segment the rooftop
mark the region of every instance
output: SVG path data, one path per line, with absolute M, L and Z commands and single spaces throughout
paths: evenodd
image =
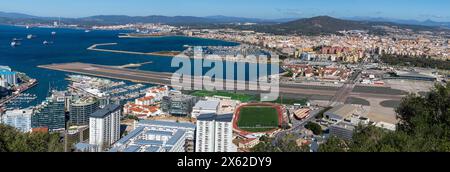
M 194 108 L 203 109 L 217 109 L 219 105 L 220 102 L 216 100 L 202 100 L 198 102 L 197 102 L 195 106 L 194 107 Z
M 139 124 L 149 125 L 160 126 L 168 127 L 179 128 L 188 128 L 195 129 L 196 127 L 196 125 L 191 123 L 177 122 L 166 121 L 148 120 L 142 120 L 138 122 L 140 123 Z
M 3 75 L 10 75 L 17 74 L 17 72 L 9 71 L 5 70 L 1 70 L 0 68 L 0 74 Z
M 411 71 L 396 71 L 396 75 L 398 75 L 400 77 L 408 77 L 421 78 L 436 79 L 436 77 L 428 74 L 419 72 Z
M 90 115 L 90 117 L 97 118 L 103 118 L 110 114 L 112 112 L 120 109 L 121 106 L 116 104 L 110 104 L 108 105 L 102 109 L 100 109 Z
M 227 122 L 231 122 L 233 118 L 233 114 L 229 114 L 219 115 L 212 113 L 208 114 L 202 114 L 197 117 L 197 120 L 200 121 L 212 121 Z
M 147 152 L 160 152 L 158 151 L 162 148 L 161 147 L 155 146 L 150 146 L 144 151 Z
M 331 125 L 332 126 L 344 129 L 353 130 L 357 127 L 352 124 L 347 122 L 339 122 L 339 123 Z
M 173 134 L 173 132 L 166 131 L 154 130 L 150 130 L 145 133 L 148 135 L 155 135 L 168 136 L 172 136 Z
M 72 106 L 80 106 L 90 104 L 97 102 L 97 99 L 93 97 L 79 97 L 81 98 L 77 98 L 73 100 Z
M 358 109 L 355 106 L 351 105 L 340 105 L 328 110 L 330 111 L 325 112 L 325 115 L 329 116 L 331 118 L 337 118 L 341 119 L 345 118 L 355 112 Z
M 175 129 L 168 128 L 164 128 L 164 126 L 159 127 L 149 126 L 140 126 L 132 131 L 127 135 L 118 141 L 113 147 L 109 152 L 138 152 L 142 151 L 149 152 L 172 151 L 180 151 L 178 146 L 175 145 L 184 144 L 184 143 L 188 129 L 183 128 Z M 146 137 L 146 135 L 153 135 L 156 137 Z M 175 123 L 174 121 L 169 123 Z M 159 124 L 164 124 L 162 123 L 156 123 Z M 172 150 L 175 148 L 177 150 Z
M 132 146 L 128 147 L 126 149 L 125 148 L 123 152 L 137 152 L 140 148 L 140 146 Z
M 164 142 L 163 141 L 155 140 L 146 140 L 140 139 L 142 140 L 138 140 L 134 142 L 136 144 L 141 146 L 148 145 L 163 145 Z
M 6 111 L 4 115 L 7 116 L 19 116 L 32 115 L 33 111 L 33 109 L 18 109 L 14 110 Z
M 177 130 L 177 131 L 166 143 L 166 145 L 172 146 L 176 144 L 181 138 L 181 137 L 185 135 L 185 130 Z

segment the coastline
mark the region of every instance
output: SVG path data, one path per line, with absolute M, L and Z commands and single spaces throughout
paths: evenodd
M 100 44 L 95 44 L 87 48 L 87 50 L 94 51 L 105 52 L 114 53 L 131 54 L 138 55 L 159 56 L 165 57 L 180 58 L 197 59 L 199 58 L 190 57 L 186 56 L 183 52 L 177 51 L 165 51 L 153 52 L 147 53 L 130 51 L 118 50 L 105 49 L 97 48 L 97 46 L 117 45 L 117 43 L 104 43 Z M 255 64 L 253 63 L 260 64 L 258 63 L 265 64 L 280 63 L 281 61 L 280 60 L 276 62 L 268 61 L 265 63 L 257 62 L 250 60 L 242 59 L 244 60 L 227 60 L 223 58 L 217 59 L 206 58 L 202 58 L 202 59 L 207 60 L 217 61 L 234 62 L 246 63 L 250 63 Z
M 165 57 L 180 58 L 199 59 L 197 58 L 191 57 L 185 56 L 187 55 L 183 52 L 187 50 L 181 51 L 162 51 L 145 53 L 143 52 L 130 51 L 120 50 L 116 50 L 100 48 L 96 48 L 99 46 L 105 46 L 116 45 L 119 43 L 102 43 L 98 44 L 94 44 L 87 48 L 87 50 L 105 52 L 115 53 L 132 54 L 139 55 L 160 56 Z M 244 59 L 232 60 L 227 60 L 223 57 L 219 59 L 203 58 L 201 59 L 216 61 L 234 62 L 249 63 L 253 63 L 251 64 L 258 63 L 256 64 L 262 63 L 257 61 Z M 237 45 L 241 45 L 244 43 L 233 42 L 225 40 L 194 37 L 179 35 L 181 36 L 159 36 L 162 37 L 176 37 L 193 38 L 198 39 L 211 40 L 224 41 L 239 44 Z M 264 64 L 280 63 L 281 61 L 282 60 L 275 61 L 277 62 L 268 61 L 262 64 Z M 207 46 L 203 46 L 201 47 L 205 47 Z
M 173 57 L 180 54 L 182 52 L 176 51 L 163 51 L 146 53 L 142 52 L 128 51 L 120 50 L 116 50 L 97 48 L 99 46 L 105 46 L 116 45 L 119 43 L 104 43 L 100 44 L 94 44 L 91 46 L 87 48 L 87 50 L 94 51 L 106 52 L 117 53 L 129 54 L 142 55 L 162 56 L 169 57 Z

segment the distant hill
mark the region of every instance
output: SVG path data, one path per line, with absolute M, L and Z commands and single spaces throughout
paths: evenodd
M 214 20 L 226 23 L 244 23 L 248 22 L 253 23 L 265 22 L 266 20 L 255 18 L 250 18 L 238 17 L 234 17 L 219 15 L 215 15 L 217 16 L 210 16 L 204 17 L 208 19 L 212 19 Z
M 149 16 L 137 16 L 115 15 L 100 15 L 98 16 L 94 16 L 83 18 L 79 18 L 80 21 L 87 21 L 94 22 L 102 24 L 116 24 L 139 23 L 153 23 L 176 24 L 187 24 L 196 23 L 194 24 L 210 23 L 219 22 L 218 20 L 212 19 L 199 17 L 187 16 L 174 16 L 172 17 L 155 15 Z
M 333 34 L 343 30 L 367 30 L 372 33 L 377 34 L 383 34 L 383 31 L 373 26 L 389 26 L 401 28 L 405 28 L 422 31 L 441 31 L 444 29 L 441 24 L 431 21 L 425 21 L 422 23 L 430 26 L 415 25 L 410 22 L 405 21 L 401 24 L 396 23 L 379 19 L 365 20 L 360 21 L 356 19 L 351 20 L 345 19 L 339 19 L 328 16 L 321 16 L 309 18 L 297 19 L 265 19 L 237 17 L 221 16 L 222 15 L 205 17 L 185 16 L 163 16 L 159 15 L 141 16 L 113 15 L 101 15 L 79 18 L 67 18 L 45 17 L 40 17 L 18 13 L 10 13 L 0 12 L 0 24 L 32 24 L 36 23 L 47 24 L 52 24 L 53 21 L 58 20 L 66 24 L 72 24 L 81 26 L 108 25 L 136 23 L 158 23 L 174 25 L 181 25 L 190 26 L 193 28 L 232 28 L 246 30 L 254 30 L 259 32 L 263 32 L 283 35 L 288 34 L 308 35 Z M 236 23 L 256 23 L 256 25 L 236 25 Z
M 141 16 L 113 15 L 101 15 L 79 18 L 68 18 L 46 17 L 41 17 L 18 13 L 14 13 L 0 12 L 0 18 L 4 18 L 0 22 L 1 23 L 5 24 L 4 21 L 8 21 L 8 24 L 13 23 L 16 21 L 20 22 L 24 19 L 35 19 L 40 21 L 38 22 L 50 22 L 53 20 L 61 20 L 61 21 L 69 24 L 90 25 L 100 25 L 117 24 L 140 23 L 158 23 L 178 25 L 191 25 L 214 24 L 246 23 L 271 24 L 276 24 L 285 22 L 295 20 L 290 18 L 276 19 L 260 19 L 256 18 L 234 17 L 220 15 L 203 17 L 187 16 L 163 16 L 159 15 Z
M 274 26 L 274 32 L 292 34 L 304 34 L 308 35 L 313 34 L 313 35 L 317 34 L 326 33 L 336 33 L 337 31 L 348 30 L 368 30 L 372 27 L 364 23 L 346 20 L 337 19 L 327 16 L 319 16 L 317 17 L 301 19 L 281 24 Z
M 274 24 L 287 22 L 296 20 L 297 19 L 289 18 L 271 19 L 264 19 L 254 18 L 236 17 L 225 16 L 219 15 L 215 15 L 217 16 L 208 16 L 204 18 L 213 19 L 219 21 L 223 23 L 249 23 L 268 24 Z
M 290 21 L 293 19 L 262 19 L 254 18 L 236 17 L 224 16 L 220 15 L 203 17 L 187 16 L 172 16 L 174 17 L 154 15 L 148 16 L 137 16 L 115 15 L 100 15 L 98 16 L 94 16 L 83 18 L 79 18 L 80 20 L 87 21 L 93 21 L 104 24 L 114 24 L 137 23 L 153 23 L 176 24 L 188 24 L 186 25 L 195 24 L 219 24 L 242 23 L 246 23 L 269 24 L 276 24 L 281 23 L 286 21 Z
M 375 17 L 349 17 L 345 19 L 359 21 L 385 22 L 388 22 L 400 24 L 413 25 L 427 26 L 438 27 L 443 27 L 450 28 L 450 22 L 440 22 L 434 21 L 429 19 L 424 21 L 414 20 L 405 20 L 389 18 Z
M 0 17 L 4 18 L 19 19 L 34 18 L 38 18 L 40 17 L 25 14 L 19 13 L 15 13 L 1 12 L 0 10 Z
M 417 31 L 439 31 L 443 28 L 437 27 L 414 25 L 400 24 L 389 22 L 367 21 L 360 21 L 339 19 L 328 16 L 317 16 L 319 17 L 306 18 L 288 22 L 274 25 L 261 25 L 252 27 L 242 28 L 245 29 L 250 29 L 255 30 L 260 32 L 264 32 L 283 35 L 289 34 L 306 35 L 335 34 L 339 31 L 348 30 L 365 30 L 375 34 L 383 34 L 384 31 L 373 26 L 388 26 L 414 30 Z

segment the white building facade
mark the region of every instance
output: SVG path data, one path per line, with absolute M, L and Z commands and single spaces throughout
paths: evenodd
M 232 142 L 233 139 L 232 134 L 233 133 L 232 128 L 232 124 L 231 122 L 223 121 L 217 121 L 216 119 L 215 124 L 215 141 L 214 148 L 215 152 L 235 152 L 237 151 L 236 147 Z
M 196 152 L 236 152 L 237 150 L 236 146 L 232 142 L 233 137 L 232 134 L 232 125 L 233 115 L 231 114 L 220 115 L 214 114 L 201 114 L 197 119 L 196 144 Z
M 107 148 L 120 139 L 120 128 L 121 106 L 119 105 L 107 105 L 106 107 L 97 111 L 90 115 L 89 122 L 89 128 L 90 126 L 89 133 L 90 133 L 89 138 L 89 144 L 97 146 L 97 151 L 102 151 Z
M 215 129 L 214 131 L 215 126 L 215 122 L 210 120 L 197 120 L 196 137 L 196 152 L 214 152 L 214 141 Z
M 21 110 L 17 110 L 7 111 L 6 112 L 5 114 L 1 116 L 0 122 L 3 124 L 8 125 L 14 127 L 22 132 L 30 132 L 32 128 L 31 125 L 31 119 L 33 112 L 33 110 L 31 109 L 25 109 Z

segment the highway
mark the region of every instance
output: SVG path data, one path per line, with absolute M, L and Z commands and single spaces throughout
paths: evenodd
M 125 80 L 135 82 L 171 86 L 175 88 L 179 88 L 183 85 L 172 85 L 171 79 L 174 73 L 156 72 L 146 71 L 122 68 L 118 67 L 83 63 L 65 63 L 61 64 L 56 64 L 42 65 L 37 67 L 67 72 L 114 79 Z M 351 90 L 353 84 L 347 84 L 344 87 L 345 91 L 330 87 L 325 87 L 307 86 L 299 84 L 286 84 L 280 83 L 279 88 L 279 92 L 283 94 L 294 95 L 317 95 L 334 97 L 338 97 L 337 101 L 341 101 L 348 96 L 367 98 L 371 98 L 371 97 L 397 100 L 402 99 L 403 95 L 378 94 L 371 93 L 353 92 Z M 234 81 L 215 79 L 216 82 L 230 83 L 234 83 L 234 88 L 246 88 L 242 89 L 228 90 L 231 91 L 255 91 L 264 93 L 268 93 L 270 91 L 259 89 L 257 90 L 249 89 L 249 87 L 256 87 L 258 84 L 254 82 L 244 81 Z M 186 76 L 191 78 L 191 86 L 194 87 L 194 83 L 203 83 L 203 87 L 213 87 L 215 83 L 209 83 L 203 82 L 202 76 L 196 76 L 194 77 Z M 203 89 L 201 87 L 196 89 Z
M 355 87 L 355 84 L 357 80 L 361 77 L 361 70 L 357 70 L 348 80 L 339 90 L 334 97 L 330 100 L 330 105 L 328 106 L 335 106 L 340 104 L 344 104 L 347 99 L 352 92 Z
M 287 135 L 289 134 L 293 134 L 297 136 L 302 135 L 301 131 L 305 128 L 305 125 L 309 122 L 314 120 L 321 110 L 323 110 L 323 108 L 319 108 L 310 112 L 310 115 L 306 118 L 300 121 L 293 119 L 293 124 L 292 128 L 285 130 L 279 132 L 275 134 L 275 138 L 272 143 L 273 144 L 277 143 L 278 142 Z M 297 138 L 299 138 L 298 136 Z

